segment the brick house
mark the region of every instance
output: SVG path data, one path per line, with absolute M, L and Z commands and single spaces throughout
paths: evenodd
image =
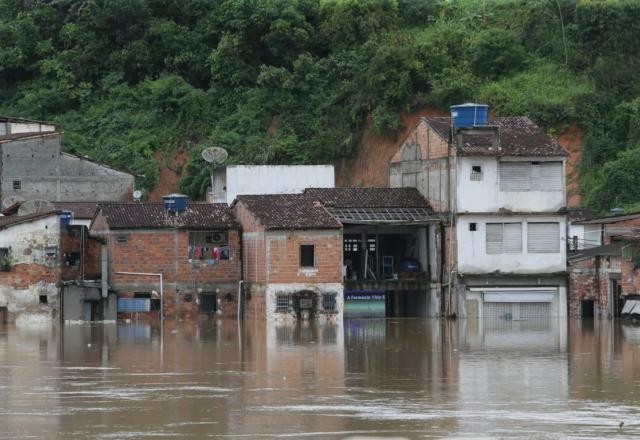
M 345 293 L 355 302 L 364 297 L 380 296 L 389 316 L 428 316 L 432 307 L 432 288 L 438 275 L 435 242 L 433 238 L 439 218 L 434 216 L 425 199 L 414 188 L 308 188 L 302 194 L 238 196 L 233 207 L 243 231 L 243 268 L 247 299 L 244 308 L 248 316 L 274 318 L 298 318 L 307 316 L 340 319 L 346 306 Z
M 424 117 L 402 143 L 390 162 L 390 187 L 416 187 L 436 212 L 446 220 L 440 247 L 444 269 L 441 281 L 441 313 L 446 316 L 528 318 L 552 316 L 564 317 L 567 313 L 566 250 L 566 191 L 564 167 L 566 153 L 558 143 L 526 117 L 488 117 L 488 106 L 480 104 L 466 104 L 451 107 L 451 117 Z
M 569 312 L 571 317 L 620 317 L 625 298 L 640 294 L 640 285 L 637 268 L 637 237 L 640 230 L 640 212 L 623 215 L 586 219 L 574 223 L 571 227 L 579 232 L 581 227 L 589 233 L 584 245 L 572 250 L 568 255 L 569 291 Z
M 232 206 L 242 228 L 243 260 L 243 277 L 246 295 L 244 307 L 246 316 L 258 318 L 280 318 L 321 317 L 341 320 L 343 313 L 342 257 L 342 224 L 320 203 L 302 194 L 285 194 L 281 195 L 256 195 L 238 196 Z
M 109 288 L 118 294 L 118 318 L 134 316 L 157 316 L 163 303 L 165 317 L 192 319 L 202 314 L 222 313 L 233 317 L 237 312 L 236 301 L 240 275 L 240 246 L 238 226 L 232 212 L 226 204 L 188 203 L 185 210 L 168 211 L 162 203 L 135 203 L 101 203 L 91 225 L 90 232 L 92 236 L 99 237 L 106 246 L 108 273 L 107 280 Z
M 33 323 L 50 323 L 58 319 L 59 303 L 59 284 L 61 276 L 61 267 L 59 263 L 60 231 L 60 212 L 55 211 L 19 216 L 10 216 L 0 217 L 0 322 Z

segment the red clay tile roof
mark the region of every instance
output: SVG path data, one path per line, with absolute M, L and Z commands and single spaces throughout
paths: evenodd
M 326 207 L 345 208 L 424 208 L 431 209 L 427 201 L 416 188 L 371 188 L 349 187 L 343 187 L 341 188 L 309 188 L 305 190 L 304 194 L 323 203 Z
M 60 211 L 49 211 L 47 212 L 37 213 L 20 216 L 16 215 L 8 216 L 0 216 L 0 229 L 5 229 L 12 226 L 48 217 L 54 215 L 60 214 Z
M 98 202 L 52 202 L 56 209 L 61 210 L 65 210 L 73 212 L 73 217 L 76 219 L 92 219 L 98 207 Z
M 489 125 L 498 127 L 499 142 L 500 150 L 491 149 L 492 143 L 492 137 L 488 135 L 478 136 L 464 136 L 463 144 L 458 151 L 458 155 L 477 156 L 532 156 L 536 157 L 565 156 L 566 152 L 558 143 L 527 117 L 498 117 L 489 119 Z M 443 139 L 450 141 L 451 137 L 451 122 L 450 117 L 427 117 L 423 119 Z
M 299 230 L 322 229 L 340 229 L 342 225 L 321 203 L 308 197 L 304 194 L 276 194 L 272 195 L 246 195 L 237 197 L 236 201 L 242 203 L 254 216 L 266 230 Z
M 230 208 L 225 204 L 215 204 L 199 202 L 189 202 L 186 211 L 177 215 L 166 211 L 162 203 L 149 203 L 133 202 L 127 203 L 103 202 L 98 205 L 100 211 L 105 218 L 110 229 L 162 229 L 169 228 L 206 230 L 207 229 L 236 229 L 238 225 Z

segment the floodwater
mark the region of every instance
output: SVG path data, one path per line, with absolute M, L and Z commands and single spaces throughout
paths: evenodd
M 146 324 L 69 325 L 51 330 L 0 328 L 0 438 L 120 439 L 125 438 L 357 438 L 368 437 L 421 438 L 638 438 L 640 434 L 640 327 L 617 322 L 538 320 L 533 321 L 471 320 L 454 322 L 414 319 L 348 319 L 339 325 L 304 324 L 288 326 L 248 321 L 239 326 L 235 320 L 208 321 L 194 324 L 166 322 L 164 329 Z

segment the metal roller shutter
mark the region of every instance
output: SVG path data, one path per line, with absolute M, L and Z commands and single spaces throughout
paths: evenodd
M 560 228 L 559 223 L 556 222 L 550 223 L 527 223 L 527 242 L 528 240 L 527 251 L 530 253 L 556 253 L 560 252 Z
M 501 162 L 499 168 L 500 189 L 503 191 L 527 191 L 530 189 L 531 169 L 531 162 Z

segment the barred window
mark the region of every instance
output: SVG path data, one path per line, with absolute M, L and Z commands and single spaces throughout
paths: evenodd
M 323 308 L 325 312 L 334 312 L 336 309 L 336 298 L 335 294 L 324 294 L 323 297 Z
M 276 300 L 276 312 L 287 312 L 289 308 L 289 295 L 277 295 Z
M 470 178 L 471 181 L 482 181 L 482 167 L 478 165 L 474 166 L 472 166 Z

